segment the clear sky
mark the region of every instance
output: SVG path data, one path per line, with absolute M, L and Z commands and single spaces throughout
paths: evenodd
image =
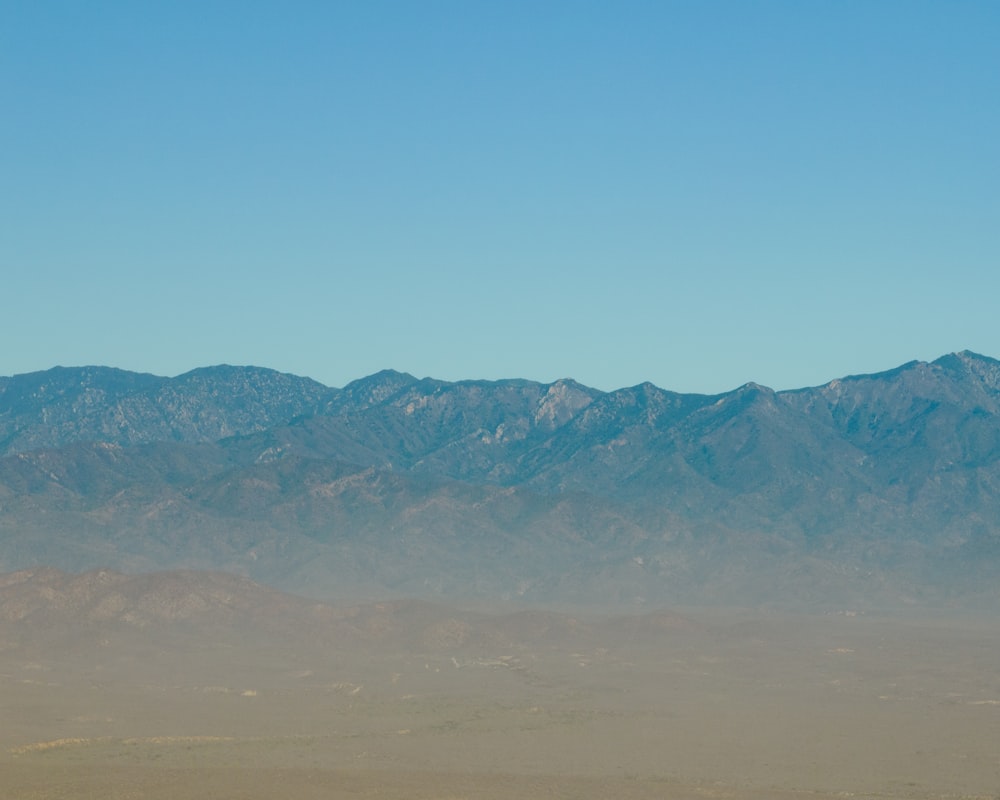
M 546 381 L 568 376 L 605 390 L 646 381 L 677 391 L 719 392 L 752 380 L 777 388 L 799 387 L 964 349 L 1000 356 L 1000 2 L 902 0 L 723 0 L 300 2 L 0 0 L 0 375 L 64 365 L 102 364 L 168 375 L 215 363 L 254 364 L 309 376 L 335 387 L 386 367 L 444 379 L 522 377 Z

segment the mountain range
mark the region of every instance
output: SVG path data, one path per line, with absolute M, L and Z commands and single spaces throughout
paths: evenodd
M 567 379 L 545 384 L 524 380 L 443 382 L 385 370 L 336 390 L 305 378 L 254 367 L 212 366 L 169 378 L 102 367 L 64 368 L 0 378 L 0 572 L 43 566 L 75 571 L 104 567 L 133 573 L 176 568 L 221 570 L 324 600 L 364 600 L 403 595 L 499 602 L 649 606 L 667 603 L 842 606 L 997 606 L 1000 571 L 1000 362 L 969 351 L 876 374 L 848 376 L 817 387 L 778 392 L 753 383 L 719 395 L 678 394 L 647 383 L 604 393 Z

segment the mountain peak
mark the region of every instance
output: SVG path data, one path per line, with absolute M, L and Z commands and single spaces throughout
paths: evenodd
M 974 365 L 985 366 L 1000 366 L 1000 362 L 992 358 L 974 352 L 969 350 L 963 350 L 951 353 L 944 355 L 932 362 L 931 364 L 948 367 L 962 365 L 966 367 L 970 367 Z
M 955 373 L 970 376 L 990 392 L 1000 392 L 1000 361 L 966 350 L 965 350 L 943 356 L 933 362 L 932 366 Z
M 418 381 L 418 379 L 410 373 L 399 371 L 391 368 L 387 368 L 378 371 L 360 380 L 373 381 L 398 381 L 410 383 Z
M 741 394 L 755 394 L 774 395 L 775 391 L 769 387 L 751 381 L 744 384 L 736 389 L 735 392 Z
M 379 404 L 404 389 L 420 382 L 416 377 L 408 373 L 397 371 L 393 369 L 384 369 L 366 377 L 351 382 L 344 387 L 330 409 L 342 407 L 348 402 L 359 405 L 363 408 Z
M 568 421 L 583 409 L 590 405 L 599 393 L 584 386 L 571 379 L 560 379 L 550 385 L 539 403 L 535 416 L 535 423 L 550 428 L 558 427 Z

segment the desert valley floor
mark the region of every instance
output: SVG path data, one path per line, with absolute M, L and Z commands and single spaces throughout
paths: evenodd
M 995 798 L 1000 791 L 1000 628 L 990 620 L 891 619 L 874 614 L 791 615 L 765 612 L 676 611 L 597 618 L 539 611 L 486 615 L 409 601 L 339 610 L 324 628 L 285 626 L 126 625 L 119 622 L 48 626 L 7 619 L 0 626 L 0 787 L 10 800 L 73 798 L 437 798 L 811 798 Z

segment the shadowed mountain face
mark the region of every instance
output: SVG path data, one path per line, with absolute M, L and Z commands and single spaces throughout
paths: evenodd
M 847 377 L 820 387 L 778 393 L 752 383 L 719 396 L 680 395 L 647 384 L 605 393 L 565 380 L 546 385 L 520 380 L 447 383 L 386 371 L 335 390 L 302 378 L 257 368 L 213 367 L 170 379 L 103 368 L 57 369 L 0 380 L 0 570 L 47 564 L 77 571 L 103 565 L 128 570 L 192 567 L 231 570 L 277 586 L 326 598 L 396 594 L 554 602 L 649 603 L 996 604 L 1000 552 L 1000 361 L 965 352 L 879 374 Z

